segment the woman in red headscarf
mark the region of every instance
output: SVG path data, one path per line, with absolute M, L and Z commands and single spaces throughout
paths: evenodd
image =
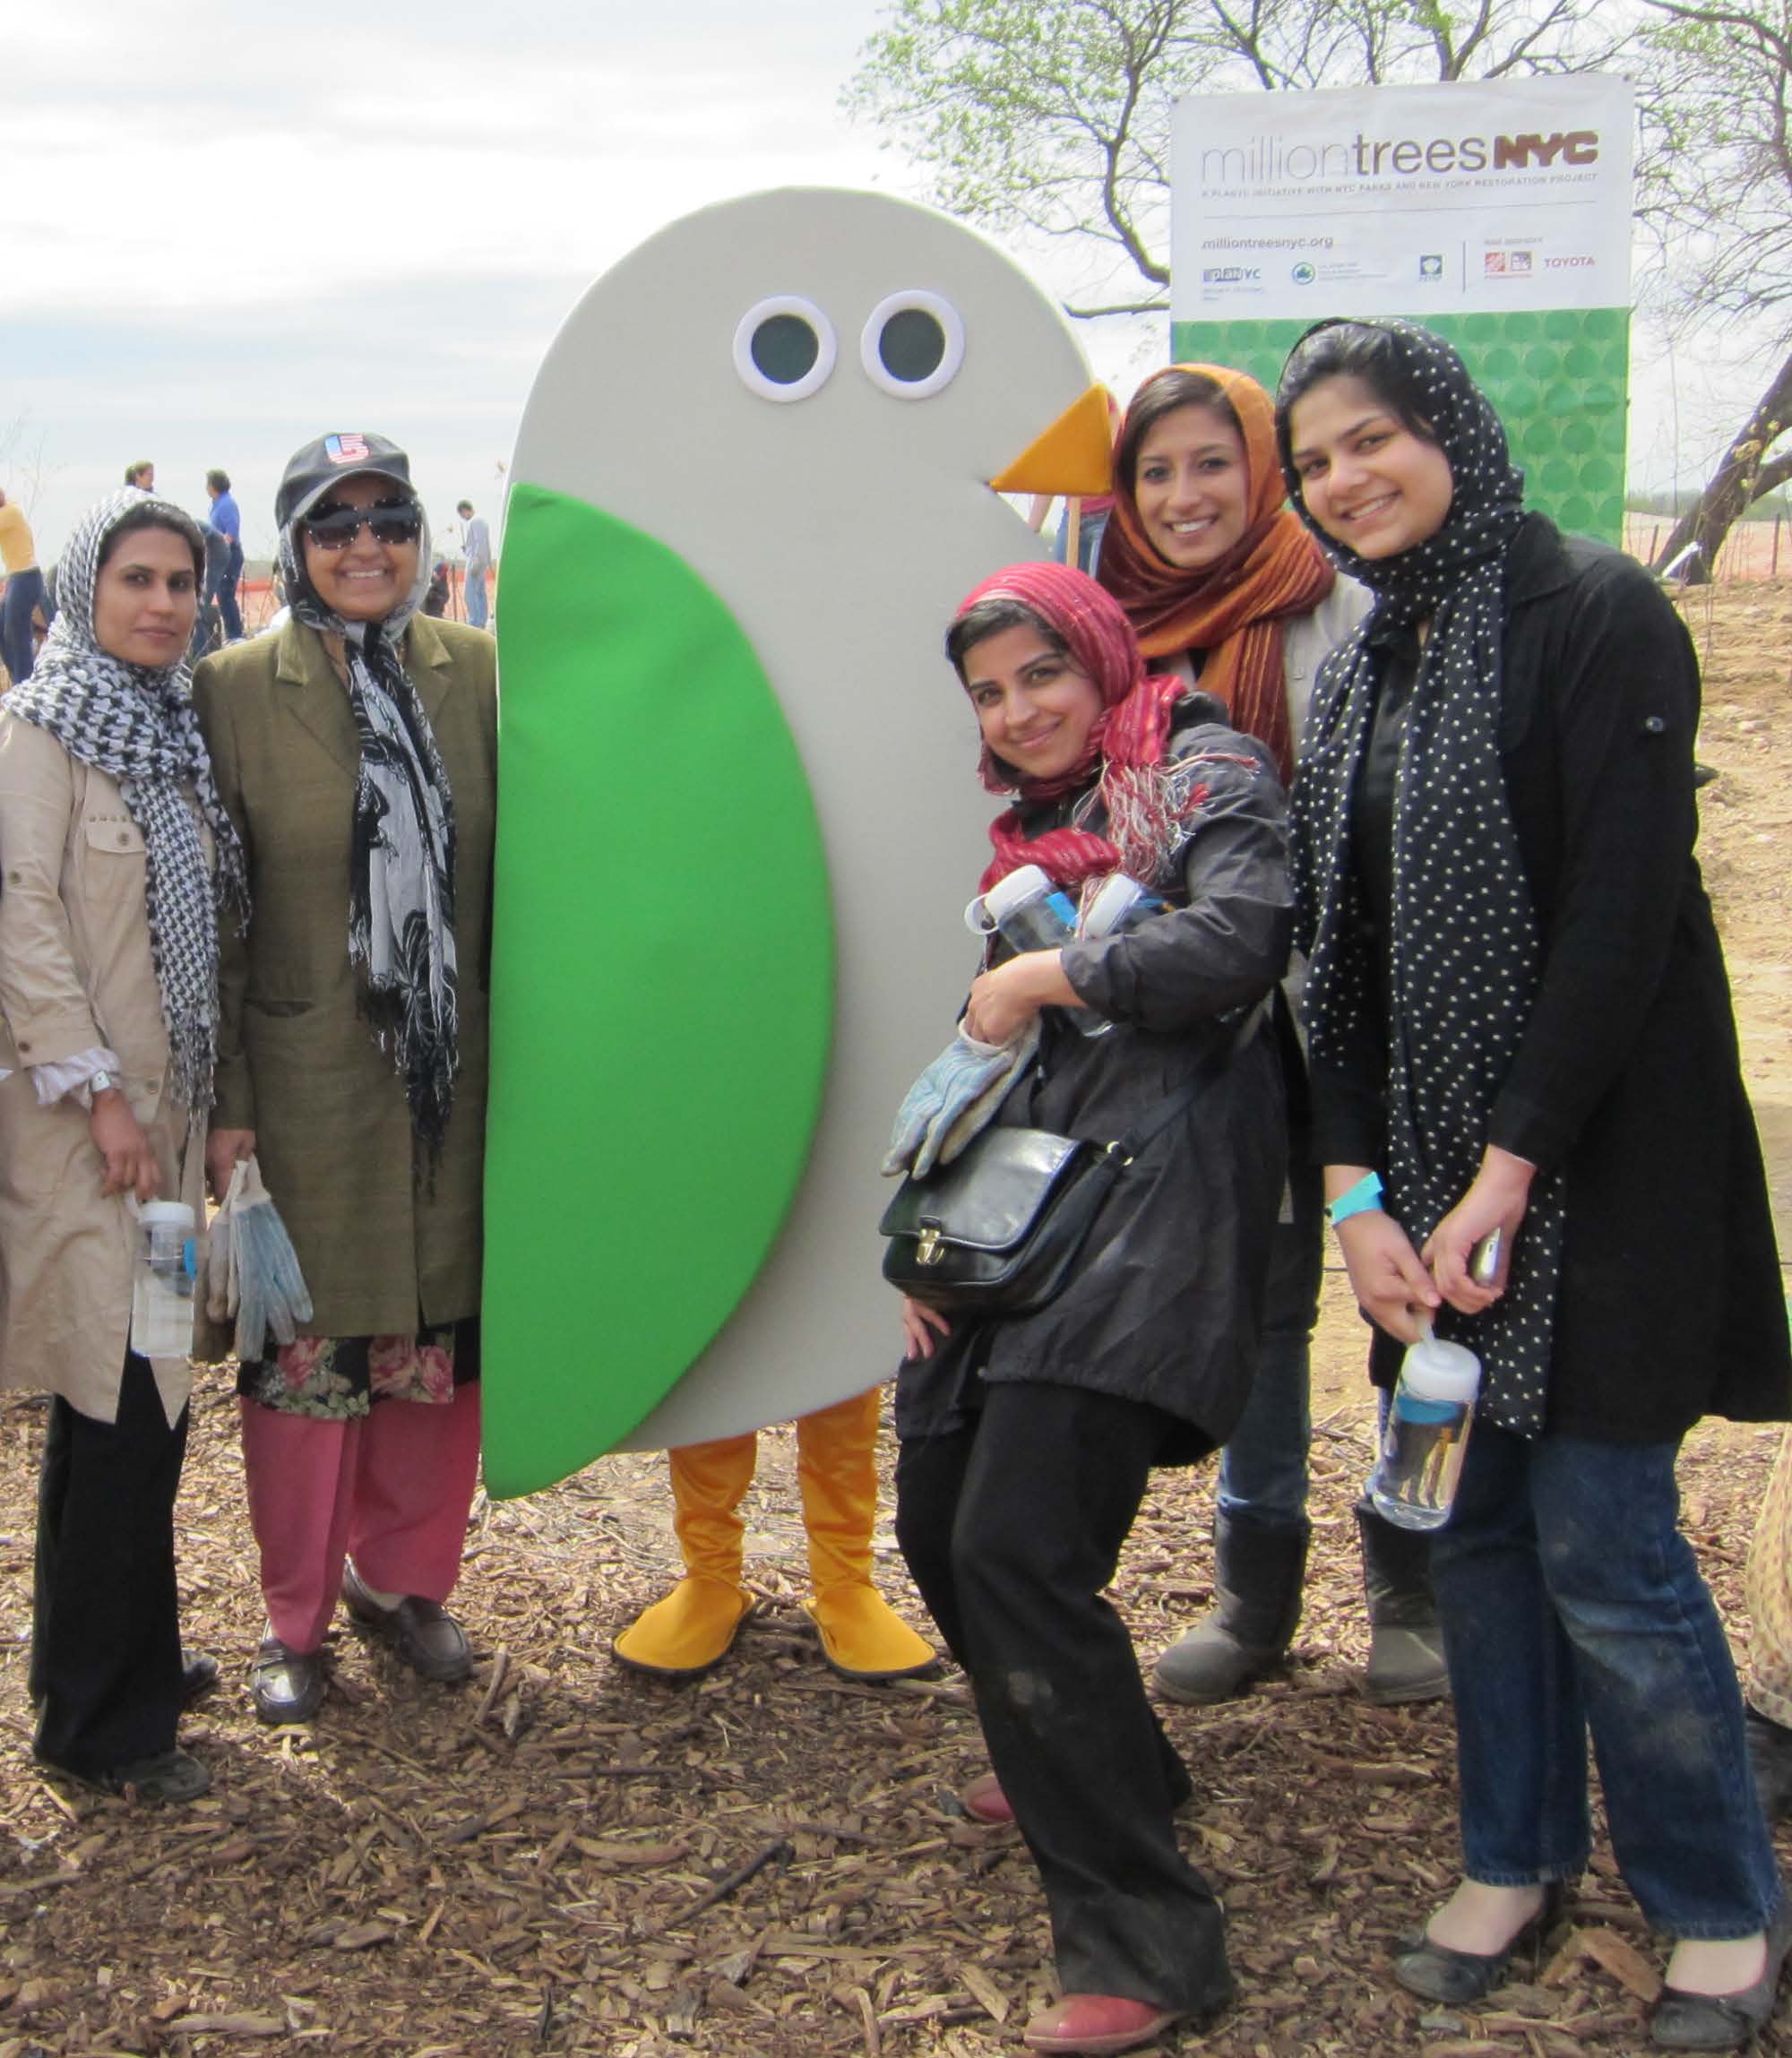
M 1268 745 L 1288 782 L 1316 670 L 1366 611 L 1369 597 L 1355 581 L 1340 577 L 1286 501 L 1269 393 L 1248 375 L 1215 365 L 1177 365 L 1155 374 L 1133 396 L 1116 445 L 1115 501 L 1095 574 L 1123 605 L 1147 656 L 1219 699 L 1234 724 Z M 1317 1315 L 1323 1232 L 1320 1172 L 1309 1160 L 1305 1063 L 1288 1009 L 1277 1022 L 1291 1120 L 1288 1200 L 1275 1239 L 1259 1363 L 1248 1407 L 1222 1458 L 1216 1500 L 1214 1605 L 1158 1662 L 1155 1683 L 1171 1699 L 1199 1703 L 1223 1700 L 1279 1665 L 1298 1623 L 1310 1526 L 1306 1513 L 1310 1333 Z M 1376 1701 L 1433 1698 L 1447 1689 L 1423 1537 L 1394 1530 L 1365 1504 L 1358 1511 L 1372 1630 L 1366 1693 Z
M 1289 931 L 1282 790 L 1268 750 L 1228 726 L 1219 702 L 1175 678 L 1149 675 L 1120 607 L 1081 572 L 1025 564 L 988 579 L 964 602 L 946 642 L 981 733 L 983 780 L 1010 803 L 993 824 L 985 891 L 1017 866 L 1038 864 L 1069 894 L 1089 896 L 1120 874 L 1150 889 L 1157 911 L 1102 938 L 1012 956 L 999 942 L 970 992 L 965 1029 L 998 1045 L 1039 1023 L 1038 1055 L 1003 1101 L 996 1121 L 1105 1142 L 1128 1137 L 1131 1153 L 1062 1292 L 1037 1313 L 976 1324 L 905 1301 L 906 1357 L 898 1383 L 898 1536 L 918 1585 L 972 1687 L 994 1770 L 966 1790 L 966 1809 L 980 1821 L 1017 1821 L 1042 1873 L 1065 2000 L 1027 2026 L 1029 2047 L 1062 2052 L 1122 2050 L 1223 2004 L 1232 1992 L 1219 1904 L 1178 1848 L 1171 1818 L 1191 1782 L 1151 1713 L 1127 1632 L 1103 1596 L 1154 1465 L 1192 1463 L 1225 1442 L 1246 1395 L 1286 1149 L 1279 1064 L 1262 1009 L 1284 968 Z

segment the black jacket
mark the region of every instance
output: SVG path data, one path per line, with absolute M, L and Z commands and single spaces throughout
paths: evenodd
M 1065 1290 L 1041 1312 L 974 1330 L 962 1324 L 931 1359 L 902 1365 L 897 1396 L 898 1430 L 905 1436 L 935 1434 L 960 1422 L 969 1377 L 1081 1385 L 1152 1404 L 1198 1431 L 1193 1451 L 1224 1441 L 1245 1402 L 1256 1358 L 1262 1292 L 1287 1163 L 1280 1065 L 1266 1012 L 1193 1102 L 1119 1177 Z M 1184 853 L 1182 903 L 1134 931 L 1065 948 L 1064 972 L 1080 995 L 1116 1026 L 1104 1037 L 1084 1038 L 1058 1009 L 1046 1011 L 1039 1065 L 1004 1104 L 999 1121 L 1107 1142 L 1124 1134 L 1186 1082 L 1210 1053 L 1231 1050 L 1242 1021 L 1274 987 L 1286 965 L 1292 917 L 1286 879 L 1286 801 L 1266 751 L 1225 725 L 1219 702 L 1196 693 L 1178 708 L 1171 755 L 1218 754 L 1201 774 L 1209 792 Z M 1035 835 L 1067 819 L 1071 803 L 1039 810 L 1025 825 Z
M 1792 1404 L 1786 1312 L 1760 1149 L 1740 1073 L 1727 973 L 1697 862 L 1693 750 L 1701 700 L 1697 661 L 1685 628 L 1653 580 L 1631 559 L 1528 515 L 1508 556 L 1500 737 L 1506 790 L 1546 948 L 1541 982 L 1527 1032 L 1491 1115 L 1489 1141 L 1546 1168 L 1565 1164 L 1567 1218 L 1546 1413 L 1548 1429 L 1608 1441 L 1667 1441 L 1710 1412 L 1745 1420 L 1782 1420 Z M 1385 1053 L 1370 1033 L 1341 1066 L 1314 1066 L 1315 1151 L 1322 1162 L 1384 1166 L 1381 1089 Z M 1391 1377 L 1399 1348 L 1377 1337 L 1376 1377 Z

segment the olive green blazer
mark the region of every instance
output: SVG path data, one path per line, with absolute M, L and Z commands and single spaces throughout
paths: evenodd
M 224 937 L 214 1127 L 254 1129 L 263 1176 L 292 1237 L 314 1308 L 308 1333 L 333 1337 L 409 1333 L 477 1313 L 479 1303 L 484 1121 L 487 1082 L 489 942 L 496 756 L 495 644 L 485 633 L 417 616 L 407 628 L 405 663 L 439 745 L 453 799 L 460 1068 L 445 1145 L 432 1180 L 412 1133 L 404 1084 L 358 1011 L 358 980 L 348 953 L 350 838 L 360 746 L 345 686 L 319 633 L 295 622 L 207 659 L 194 676 L 194 701 L 221 797 L 245 843 L 253 908 L 246 938 Z

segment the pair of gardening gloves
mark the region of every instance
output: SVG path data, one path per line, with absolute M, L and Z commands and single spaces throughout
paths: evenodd
M 211 1226 L 207 1265 L 207 1308 L 211 1319 L 221 1323 L 234 1319 L 236 1351 L 240 1361 L 258 1360 L 264 1353 L 269 1335 L 280 1345 L 294 1341 L 298 1324 L 310 1321 L 314 1307 L 289 1235 L 263 1182 L 256 1158 L 252 1155 L 235 1165 L 227 1192 Z

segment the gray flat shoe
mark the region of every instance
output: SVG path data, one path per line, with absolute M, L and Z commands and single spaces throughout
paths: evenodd
M 1752 2039 L 1767 2023 L 1774 2010 L 1779 1984 L 1792 1944 L 1792 1902 L 1784 1896 L 1767 1933 L 1767 1959 L 1762 1976 L 1750 1986 L 1727 1994 L 1704 1995 L 1664 1986 L 1650 2014 L 1651 2041 L 1657 2048 L 1696 2051 L 1735 2050 Z
M 1505 1982 L 1518 1959 L 1536 1959 L 1547 1935 L 1560 1918 L 1565 1892 L 1558 1882 L 1546 1884 L 1543 1905 L 1501 1950 L 1487 1954 L 1469 1952 L 1433 1942 L 1422 1933 L 1405 1941 L 1394 1964 L 1395 1979 L 1405 1990 L 1449 2007 L 1470 2006 Z

